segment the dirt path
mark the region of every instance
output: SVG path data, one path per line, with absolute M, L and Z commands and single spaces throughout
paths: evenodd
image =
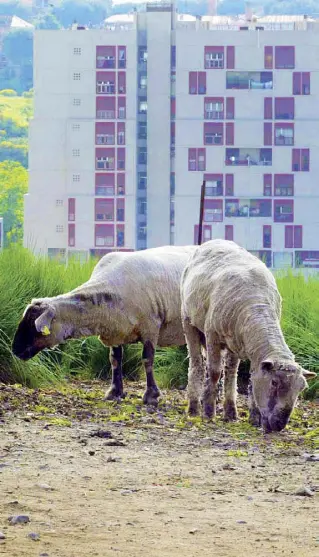
M 19 388 L 0 387 L 0 408 L 4 409 L 0 423 L 0 530 L 6 537 L 0 544 L 0 553 L 12 557 L 106 557 L 119 554 L 131 557 L 177 557 L 188 556 L 249 557 L 284 556 L 309 557 L 319 555 L 319 464 L 306 460 L 305 453 L 313 453 L 318 445 L 318 431 L 313 428 L 319 414 L 315 404 L 301 405 L 288 431 L 277 435 L 265 436 L 249 427 L 244 416 L 238 424 L 225 425 L 219 419 L 216 425 L 204 425 L 199 421 L 185 418 L 183 395 L 177 392 L 169 393 L 158 411 L 152 414 L 140 406 L 139 387 L 130 387 L 131 397 L 120 406 L 103 402 L 100 383 L 70 387 L 62 394 L 52 391 L 34 392 Z M 13 515 L 27 515 L 31 522 L 21 525 L 10 525 L 7 518 Z M 309 486 L 315 494 L 311 497 L 296 496 L 295 491 L 302 486 Z M 41 538 L 37 542 L 27 536 L 35 533 Z M 99 430 L 103 431 L 104 437 L 91 436 Z M 245 416 L 247 410 L 242 406 L 241 414 Z

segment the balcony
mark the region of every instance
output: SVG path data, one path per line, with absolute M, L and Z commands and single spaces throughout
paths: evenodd
M 225 216 L 228 217 L 265 217 L 263 218 L 271 217 L 272 213 L 272 204 L 271 200 L 259 199 L 226 200 L 225 203 Z
M 223 134 L 221 133 L 206 133 L 204 139 L 205 146 L 206 145 L 223 145 Z
M 114 220 L 114 216 L 112 212 L 107 212 L 109 213 L 96 213 L 95 218 L 96 221 L 112 221 Z
M 96 89 L 96 93 L 99 94 L 115 94 L 115 83 L 113 82 L 97 82 Z
M 115 67 L 115 57 L 109 56 L 97 56 L 97 68 L 101 68 L 114 69 Z
M 243 72 L 227 71 L 226 74 L 226 88 L 229 89 L 257 90 L 264 89 L 270 90 L 273 89 L 273 72 Z
M 272 149 L 256 149 L 250 148 L 248 149 L 226 149 L 226 157 L 225 162 L 226 166 L 272 166 Z
M 114 237 L 112 236 L 108 236 L 104 237 L 100 236 L 97 236 L 95 245 L 99 247 L 106 246 L 113 246 L 114 244 Z
M 95 194 L 98 196 L 109 196 L 109 195 L 113 196 L 114 194 L 114 186 L 98 185 L 100 186 L 96 186 L 95 190 Z
M 96 161 L 96 168 L 99 170 L 114 170 L 115 168 L 115 166 L 114 159 L 100 158 L 99 157 Z
M 114 135 L 104 134 L 98 134 L 96 137 L 96 144 L 99 145 L 114 145 L 115 141 L 115 137 Z
M 206 107 L 205 106 L 204 119 L 211 120 L 223 120 L 224 118 L 224 113 L 223 104 L 222 107 L 220 110 L 214 110 L 206 109 Z
M 115 119 L 115 111 L 113 110 L 97 110 L 97 119 L 110 120 Z

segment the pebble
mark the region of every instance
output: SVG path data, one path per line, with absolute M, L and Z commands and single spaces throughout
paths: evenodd
M 0 531 L 0 540 L 2 540 L 6 539 L 6 537 L 4 533 Z
M 121 459 L 117 457 L 110 456 L 107 458 L 107 462 L 113 462 L 111 463 L 118 462 L 121 460 Z
M 306 461 L 313 462 L 319 462 L 319 453 L 310 454 L 306 453 L 303 455 Z
M 34 541 L 40 541 L 40 535 L 36 533 L 29 533 L 28 535 L 28 539 L 29 538 Z
M 91 450 L 87 453 L 91 456 L 94 456 L 95 455 L 95 451 Z
M 188 532 L 191 534 L 194 534 L 198 532 L 199 530 L 196 528 L 192 529 Z
M 53 491 L 54 489 L 49 485 L 45 483 L 41 483 L 37 484 L 37 488 L 38 487 L 41 489 L 48 491 Z
M 242 520 L 235 521 L 239 524 L 247 524 L 247 522 Z
M 12 525 L 20 524 L 24 524 L 30 522 L 30 518 L 26 515 L 19 515 L 15 516 L 12 516 L 8 518 L 9 523 Z
M 309 488 L 305 486 L 298 488 L 294 494 L 298 496 L 311 497 L 315 496 L 314 495 L 314 492 Z

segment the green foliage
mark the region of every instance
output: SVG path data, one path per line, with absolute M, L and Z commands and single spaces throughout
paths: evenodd
M 33 54 L 33 33 L 32 29 L 26 28 L 17 28 L 11 30 L 6 34 L 4 35 L 2 49 L 3 47 L 3 53 L 10 62 L 15 65 L 32 64 Z
M 9 161 L 0 162 L 0 214 L 4 219 L 4 228 L 5 244 L 12 242 L 21 242 L 23 234 L 23 196 L 27 191 L 27 170 L 17 162 Z
M 2 96 L 9 97 L 13 97 L 17 96 L 17 92 L 15 90 L 11 89 L 5 89 L 0 91 L 0 97 Z
M 33 23 L 37 29 L 52 30 L 60 29 L 62 26 L 54 14 L 50 13 L 44 13 L 46 14 L 41 13 L 37 19 L 33 21 Z
M 9 97 L 0 95 L 0 126 L 1 130 L 0 139 L 0 161 L 10 160 L 18 162 L 27 168 L 28 162 L 28 144 L 27 140 L 28 130 L 28 122 L 32 115 L 32 101 L 26 97 Z
M 93 1 L 83 0 L 62 0 L 61 4 L 55 7 L 54 12 L 56 17 L 64 27 L 68 27 L 75 21 L 80 24 L 99 24 L 107 17 L 109 6 L 108 2 L 102 2 L 102 0 Z

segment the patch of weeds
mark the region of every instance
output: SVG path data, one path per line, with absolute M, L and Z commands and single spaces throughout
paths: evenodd
M 228 450 L 226 454 L 227 454 L 228 457 L 233 457 L 240 458 L 249 456 L 247 451 L 239 450 L 240 449 L 236 450 L 229 449 L 231 450 Z
M 38 413 L 45 414 L 52 412 L 52 409 L 45 406 L 37 405 L 34 407 L 34 411 Z
M 50 418 L 46 421 L 49 423 L 58 427 L 71 427 L 71 421 L 65 418 Z

